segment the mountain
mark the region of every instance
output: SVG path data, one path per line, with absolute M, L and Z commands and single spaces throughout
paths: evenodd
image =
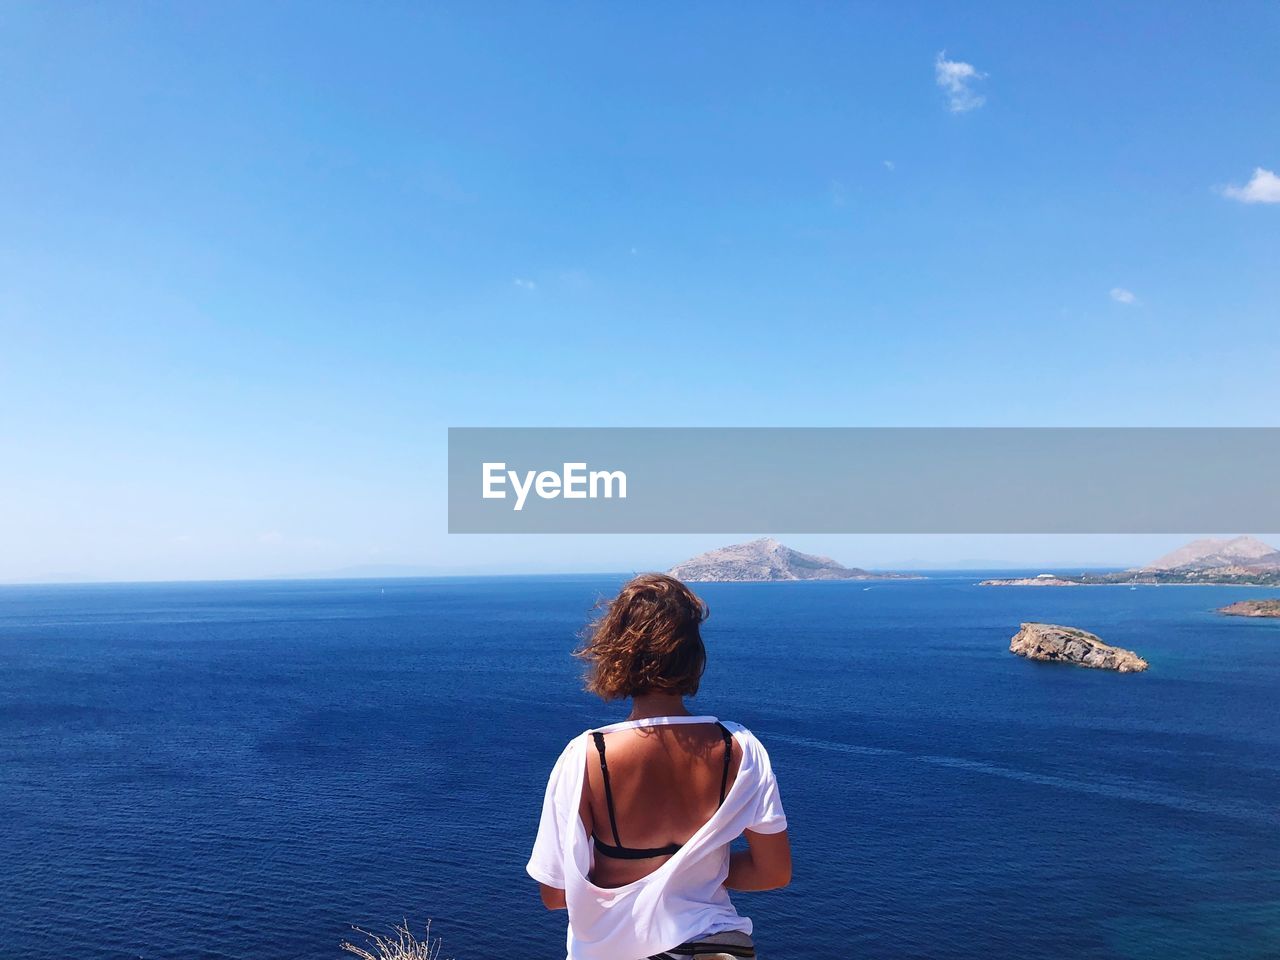
M 703 553 L 673 567 L 668 575 L 691 582 L 901 579 L 907 578 L 900 575 L 872 573 L 860 568 L 846 567 L 829 558 L 802 553 L 789 548 L 773 538 L 761 538 L 745 543 L 731 545 Z
M 1280 550 L 1250 536 L 1239 536 L 1231 539 L 1208 538 L 1196 540 L 1172 552 L 1141 568 L 1143 571 L 1198 570 L 1236 566 L 1280 569 Z

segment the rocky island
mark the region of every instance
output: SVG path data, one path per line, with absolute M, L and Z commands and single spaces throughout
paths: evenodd
M 1280 599 L 1265 599 L 1263 600 L 1248 600 L 1236 602 L 1220 608 L 1218 612 L 1225 615 L 1261 618 L 1280 618 Z
M 671 568 L 669 575 L 688 582 L 753 582 L 815 580 L 859 580 L 922 579 L 911 575 L 874 573 L 860 568 L 844 566 L 827 557 L 811 555 L 796 551 L 771 538 L 761 538 L 749 542 L 731 545 L 703 553 Z
M 1046 586 L 1187 584 L 1265 586 L 1280 586 L 1280 550 L 1248 535 L 1228 539 L 1207 538 L 1194 541 L 1142 567 L 1111 573 L 1045 574 L 1032 578 L 993 579 L 981 581 L 981 586 Z
M 1043 572 L 1035 577 L 1003 579 L 990 579 L 981 581 L 980 586 L 1079 586 L 1083 585 L 1080 581 Z
M 1009 649 L 1013 653 L 1033 660 L 1068 663 L 1085 667 L 1114 670 L 1120 672 L 1139 672 L 1148 669 L 1148 663 L 1134 652 L 1106 644 L 1097 636 L 1081 629 L 1058 625 L 1025 621 L 1011 640 Z

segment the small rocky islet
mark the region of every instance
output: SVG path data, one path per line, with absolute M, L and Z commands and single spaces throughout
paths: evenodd
M 1123 673 L 1145 671 L 1150 664 L 1135 652 L 1107 644 L 1094 634 L 1074 627 L 1035 622 L 1024 622 L 1010 641 L 1010 652 L 1029 659 L 1047 662 L 1058 662 L 1096 669 L 1108 669 Z
M 1260 600 L 1248 600 L 1235 602 L 1223 607 L 1219 608 L 1218 613 L 1225 615 L 1258 618 L 1280 618 L 1280 599 L 1264 599 Z
M 980 582 L 978 586 L 999 586 L 1072 587 L 1085 585 L 1082 581 L 1052 574 L 1045 573 L 1032 577 L 987 579 Z

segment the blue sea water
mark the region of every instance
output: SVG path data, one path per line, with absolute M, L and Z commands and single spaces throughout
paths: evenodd
M 584 728 L 625 715 L 582 694 L 569 649 L 594 600 L 618 587 L 618 577 L 532 578 L 0 587 L 0 957 L 38 958 L 334 958 L 352 923 L 381 930 L 402 918 L 432 925 L 458 960 L 562 957 L 564 914 L 544 912 L 524 868 L 549 768 L 565 741 Z M 1217 605 L 1278 592 L 1204 587 L 980 588 L 972 575 L 912 582 L 707 585 L 709 670 L 695 709 L 748 724 L 770 749 L 789 816 L 796 866 L 793 886 L 779 892 L 736 896 L 766 958 L 1272 958 L 1280 956 L 1280 622 L 1218 617 Z M 1071 623 L 1143 654 L 1152 669 L 1133 676 L 1029 662 L 1007 653 L 1008 639 L 1026 618 Z

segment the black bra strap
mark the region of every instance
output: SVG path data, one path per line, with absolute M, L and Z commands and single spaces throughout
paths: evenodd
M 599 754 L 606 800 L 615 845 L 618 849 L 622 847 L 617 828 L 616 819 L 609 772 L 605 757 L 604 735 L 599 732 L 593 732 L 592 736 Z
M 731 748 L 732 738 L 730 733 L 725 726 L 717 720 L 717 724 L 722 734 L 725 745 L 725 749 L 721 788 L 720 793 L 720 805 L 722 806 L 726 796 L 728 779 L 731 759 Z
M 593 837 L 595 848 L 598 852 L 605 856 L 617 859 L 640 860 L 673 855 L 681 849 L 682 844 L 672 843 L 660 848 L 647 848 L 641 849 L 625 848 L 618 846 L 611 846 L 602 842 L 598 837 Z

